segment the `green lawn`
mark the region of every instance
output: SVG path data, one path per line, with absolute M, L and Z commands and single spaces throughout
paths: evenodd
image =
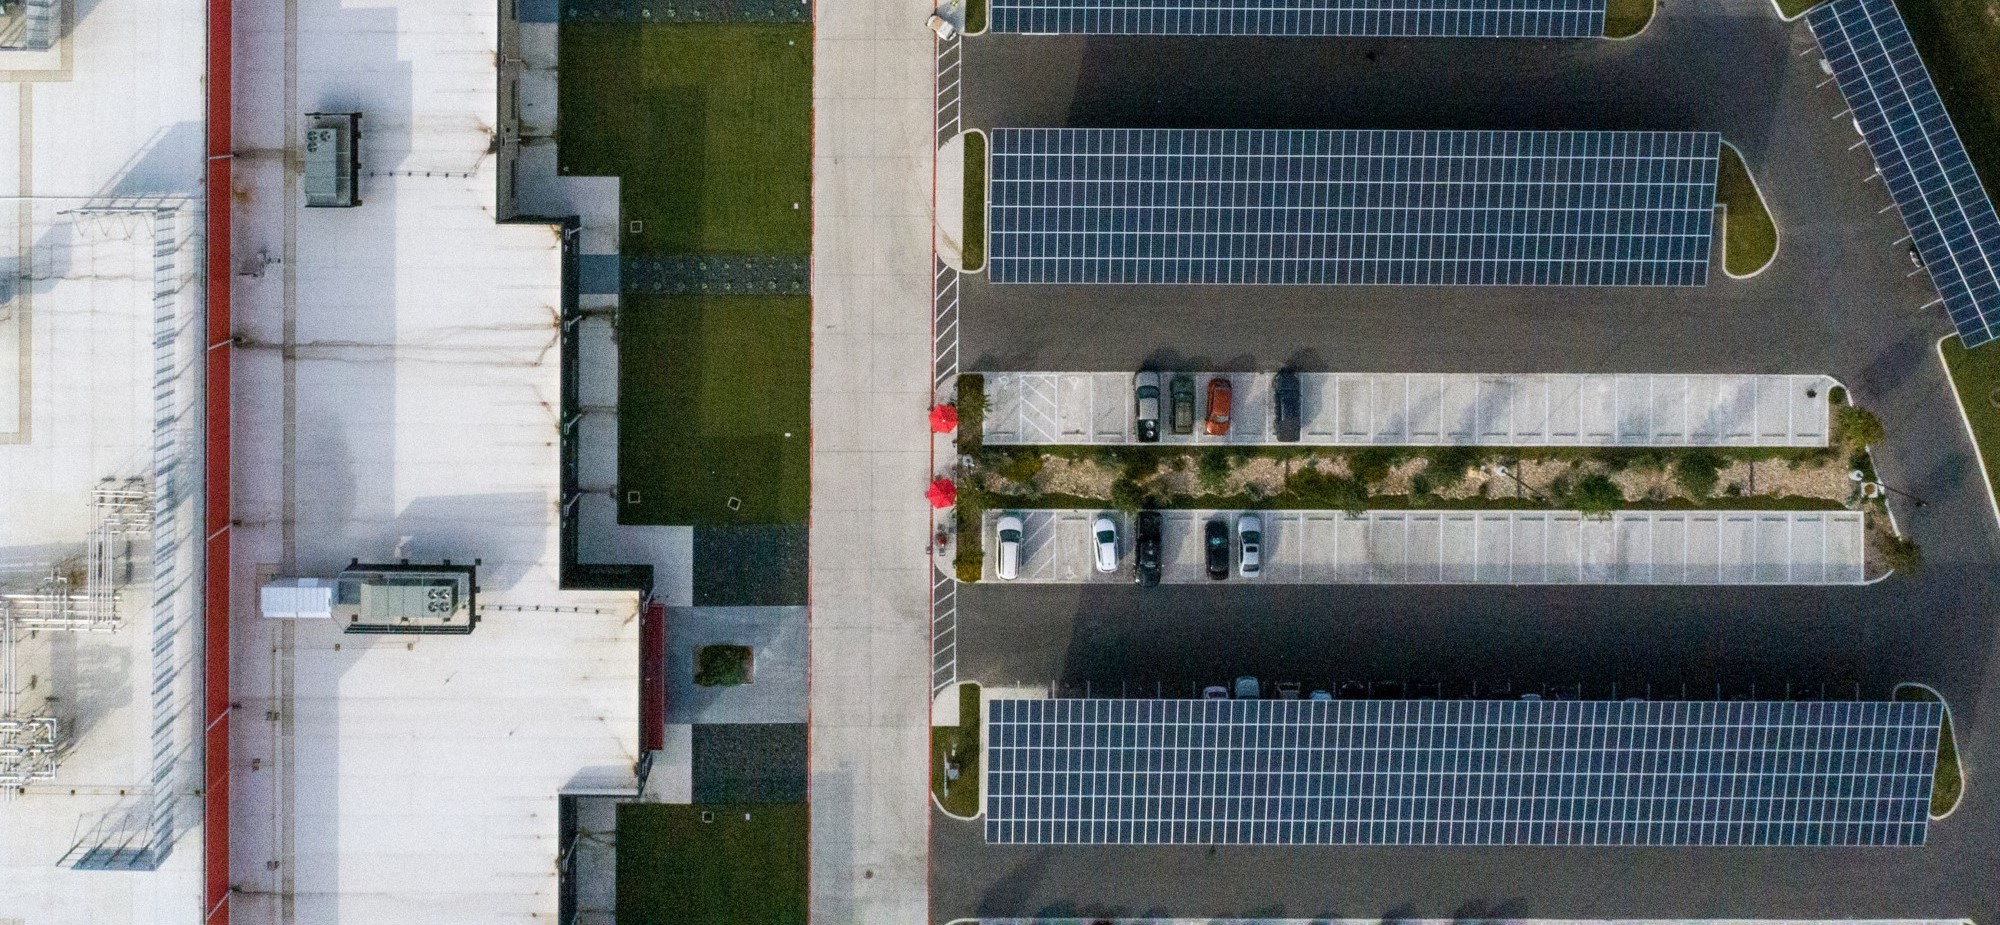
M 1973 431 L 1973 437 L 1987 468 L 1985 477 L 2000 492 L 2000 482 L 1995 481 L 1994 465 L 2000 464 L 2000 348 L 1991 345 L 1970 351 L 1965 350 L 1956 336 L 1943 341 L 1942 349 L 1948 372 Z
M 2000 193 L 2000 7 L 1992 0 L 1904 0 L 1898 3 L 1919 52 L 1939 90 L 1956 129 L 1964 143 L 1990 197 Z
M 1643 30 L 1656 11 L 1654 0 L 1608 0 L 1606 12 L 1605 35 L 1609 38 L 1630 38 Z
M 737 804 L 683 805 L 652 803 L 622 803 L 617 806 L 616 919 L 620 925 L 798 925 L 806 923 L 808 812 L 805 804 Z M 712 821 L 702 822 L 703 812 L 709 813 Z
M 572 176 L 613 175 L 621 177 L 621 209 L 628 226 L 620 245 L 625 255 L 804 255 L 810 250 L 811 28 L 804 24 L 701 24 L 645 25 L 564 23 L 559 38 L 559 150 L 562 169 Z M 645 223 L 640 234 L 628 230 L 634 219 Z
M 981 698 L 979 685 L 967 683 L 960 686 L 960 725 L 955 727 L 932 727 L 931 785 L 940 802 L 949 813 L 964 817 L 976 816 L 980 810 Z M 952 782 L 949 796 L 944 791 L 943 758 L 953 754 L 960 765 L 960 778 Z
M 1962 768 L 1957 755 L 1955 736 L 1948 713 L 1941 725 L 1934 785 L 1930 814 L 1935 817 L 1948 813 L 1957 805 L 1963 790 Z M 1938 697 L 1928 689 L 1913 685 L 1899 685 L 1894 693 L 1894 700 L 1909 702 L 1937 701 Z
M 1751 274 L 1767 266 L 1774 257 L 1778 246 L 1778 234 L 1773 220 L 1741 156 L 1734 147 L 1724 144 L 1721 149 L 1718 185 L 1718 202 L 1725 207 L 1725 268 L 1732 275 L 1741 276 Z
M 963 206 L 964 212 L 962 257 L 966 271 L 979 271 L 985 262 L 986 152 L 986 141 L 984 133 L 975 132 L 964 135 L 964 179 Z
M 968 0 L 965 21 L 965 32 L 969 34 L 980 34 L 987 28 L 988 8 L 987 0 Z
M 1778 5 L 1784 17 L 1794 17 L 1828 0 L 1777 0 Z
M 619 437 L 620 523 L 634 524 L 719 525 L 802 523 L 808 514 L 810 301 L 798 296 L 627 296 L 623 299 L 618 328 L 620 360 Z M 741 508 L 732 512 L 726 504 L 733 495 Z M 640 491 L 639 503 L 631 503 L 631 491 Z

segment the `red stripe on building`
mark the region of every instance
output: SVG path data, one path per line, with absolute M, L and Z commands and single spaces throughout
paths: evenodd
M 209 0 L 207 50 L 206 204 L 205 237 L 207 252 L 204 294 L 206 303 L 205 414 L 205 502 L 203 526 L 205 564 L 203 713 L 204 717 L 204 914 L 209 925 L 225 925 L 229 920 L 230 833 L 229 770 L 231 507 L 231 368 L 232 356 L 231 266 L 232 148 L 233 17 L 232 0 Z

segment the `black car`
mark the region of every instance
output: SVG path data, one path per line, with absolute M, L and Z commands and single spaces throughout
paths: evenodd
M 1356 681 L 1344 681 L 1337 684 L 1338 698 L 1344 700 L 1359 700 L 1368 698 L 1368 687 L 1365 683 Z
M 1153 587 L 1159 583 L 1161 575 L 1161 515 L 1156 511 L 1141 511 L 1138 516 L 1137 538 L 1135 546 L 1135 581 L 1143 587 Z
M 1273 387 L 1274 427 L 1277 441 L 1296 442 L 1300 439 L 1302 412 L 1300 384 L 1297 373 L 1285 369 L 1275 374 Z
M 1207 522 L 1205 529 L 1205 549 L 1206 571 L 1210 579 L 1220 580 L 1228 578 L 1230 568 L 1230 552 L 1229 531 L 1225 522 L 1219 518 Z

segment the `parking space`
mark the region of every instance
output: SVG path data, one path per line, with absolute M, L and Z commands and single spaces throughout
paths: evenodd
M 1559 511 L 1370 511 L 1358 517 L 1335 511 L 1255 511 L 1178 510 L 1162 512 L 1162 584 L 1208 584 L 1204 531 L 1211 521 L 1226 525 L 1230 548 L 1227 582 L 1273 584 L 1706 585 L 1832 585 L 1864 582 L 1864 514 L 1844 511 L 1704 511 L 1620 512 L 1606 517 Z M 1114 573 L 1095 572 L 1089 527 L 1096 511 L 1024 511 L 1019 577 L 1008 583 L 1063 584 L 1130 582 L 1134 536 L 1127 516 L 1110 512 L 1119 534 L 1120 568 Z M 1242 516 L 1260 518 L 1263 566 L 1254 577 L 1241 575 L 1239 540 Z M 987 542 L 985 578 L 996 581 L 997 542 Z M 999 512 L 987 512 L 984 535 L 992 538 Z
M 1681 447 L 1686 446 L 1825 447 L 1829 437 L 1829 392 L 1837 383 L 1823 375 L 1350 374 L 1300 373 L 1301 444 L 1330 446 L 1421 445 Z M 1126 373 L 998 372 L 987 374 L 984 440 L 993 445 L 1136 444 L 1134 376 Z M 1271 399 L 1274 376 L 1269 373 L 1161 373 L 1161 444 L 1236 445 L 1277 443 Z M 1228 434 L 1209 437 L 1200 423 L 1208 414 L 1208 387 L 1215 378 L 1230 381 L 1233 406 Z M 1183 375 L 1192 387 L 1194 425 L 1183 435 L 1171 427 L 1173 383 Z

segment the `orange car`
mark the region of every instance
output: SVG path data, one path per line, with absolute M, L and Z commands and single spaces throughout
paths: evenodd
M 1232 398 L 1232 387 L 1229 379 L 1219 376 L 1210 380 L 1207 390 L 1207 414 L 1204 424 L 1204 432 L 1210 436 L 1224 436 L 1229 433 Z

